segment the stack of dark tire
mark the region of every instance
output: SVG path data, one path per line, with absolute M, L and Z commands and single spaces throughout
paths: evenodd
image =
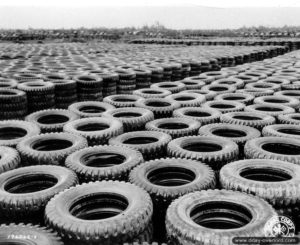
M 133 70 L 129 69 L 116 69 L 115 71 L 119 76 L 119 80 L 117 84 L 117 94 L 132 94 L 132 93 L 136 88 L 136 74 Z
M 80 75 L 73 78 L 76 81 L 77 85 L 77 91 L 78 101 L 102 101 L 103 99 L 103 79 L 95 75 Z

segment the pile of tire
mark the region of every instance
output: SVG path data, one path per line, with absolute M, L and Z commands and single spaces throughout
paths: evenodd
M 269 223 L 279 215 L 290 219 L 289 231 L 291 236 L 300 231 L 300 97 L 298 86 L 300 75 L 299 52 L 295 51 L 278 57 L 203 73 L 176 81 L 149 82 L 153 76 L 146 68 L 138 69 L 134 64 L 126 66 L 113 59 L 106 57 L 113 65 L 96 64 L 96 58 L 86 61 L 84 57 L 75 56 L 79 74 L 65 77 L 43 74 L 48 80 L 17 83 L 24 91 L 8 88 L 0 89 L 1 112 L 0 135 L 0 244 L 45 244 L 76 244 L 80 245 L 99 244 L 153 244 L 183 245 L 187 244 L 228 245 L 241 237 L 278 236 L 274 229 L 269 229 Z M 72 103 L 64 109 L 54 103 L 55 94 L 68 94 L 67 90 L 55 91 L 55 82 L 48 79 L 63 81 L 75 80 L 79 102 Z M 54 66 L 48 58 L 44 62 L 52 64 L 51 71 L 61 69 L 62 64 L 69 64 L 67 57 Z M 179 77 L 179 66 L 170 63 L 172 71 Z M 25 111 L 27 99 L 31 103 L 29 112 Z M 109 95 L 101 99 L 104 87 Z M 158 63 L 165 64 L 165 60 L 154 58 Z M 145 87 L 138 89 L 133 88 L 138 84 Z M 148 64 L 151 72 L 156 68 Z M 50 49 L 50 54 L 56 50 Z

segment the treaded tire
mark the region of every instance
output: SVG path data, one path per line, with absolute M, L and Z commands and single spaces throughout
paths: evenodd
M 161 98 L 146 98 L 148 99 L 143 99 L 135 103 L 135 106 L 147 109 L 153 112 L 154 114 L 155 119 L 171 117 L 174 110 L 179 108 L 180 106 L 180 104 L 178 102 L 170 100 L 171 99 Z
M 97 244 L 105 245 L 114 244 L 122 244 L 125 242 L 132 242 L 150 225 L 153 208 L 150 196 L 142 189 L 132 184 L 118 181 L 103 181 L 101 182 L 92 182 L 73 187 L 58 194 L 47 204 L 45 214 L 47 224 L 52 228 L 58 232 L 65 242 L 78 245 Z M 91 202 L 93 199 L 98 203 L 97 207 L 93 206 Z M 77 209 L 81 206 L 86 208 L 81 211 Z
M 215 100 L 213 101 L 209 101 L 203 104 L 202 107 L 204 108 L 208 108 L 215 109 L 219 111 L 223 114 L 224 113 L 234 112 L 241 111 L 245 108 L 245 105 L 243 103 L 232 101 L 219 101 Z
M 158 240 L 165 240 L 166 233 L 165 228 L 165 219 L 166 211 L 171 202 L 180 196 L 191 192 L 215 188 L 216 183 L 215 174 L 211 168 L 197 161 L 175 158 L 167 158 L 163 159 L 158 159 L 143 163 L 132 170 L 130 174 L 130 182 L 142 188 L 148 192 L 152 199 L 154 207 L 153 221 L 154 231 L 154 237 Z
M 272 83 L 264 82 L 256 82 L 254 83 L 246 84 L 245 89 L 262 89 L 273 90 L 275 92 L 279 91 L 281 87 L 280 86 L 280 85 Z
M 8 225 L 0 225 L 0 244 L 4 245 L 7 244 L 26 244 L 51 245 L 63 245 L 63 243 L 58 235 L 52 231 L 46 228 L 36 225 L 34 226 L 30 224 L 16 224 L 12 223 Z
M 186 79 L 179 81 L 185 85 L 185 89 L 187 90 L 200 89 L 204 86 L 205 86 L 205 82 L 202 80 L 191 79 L 188 77 L 186 78 L 184 78 Z
M 18 120 L 3 120 L 5 121 L 0 121 L 0 130 L 1 134 L 0 139 L 0 145 L 5 146 L 15 147 L 18 143 L 26 138 L 40 134 L 40 129 L 36 124 L 29 122 Z
M 151 85 L 150 88 L 155 88 L 164 89 L 170 91 L 173 95 L 173 93 L 177 93 L 186 89 L 185 85 L 183 83 L 176 81 L 178 82 L 171 81 L 173 82 L 169 81 L 171 82 L 166 82 L 156 83 Z
M 202 90 L 197 89 L 199 90 L 185 90 L 179 93 L 195 93 L 200 94 L 205 96 L 206 100 L 206 101 L 213 100 L 216 95 L 218 94 L 212 91 L 208 91 Z
M 242 103 L 246 105 L 252 104 L 253 100 L 254 100 L 254 96 L 250 94 L 242 93 L 234 92 L 236 93 L 226 93 L 217 95 L 214 99 L 214 100 L 219 101 L 234 101 Z
M 170 244 L 179 245 L 191 244 L 216 245 L 222 244 L 227 245 L 232 244 L 233 237 L 262 237 L 265 225 L 269 219 L 276 215 L 275 210 L 265 201 L 257 197 L 249 195 L 244 193 L 225 190 L 209 190 L 207 191 L 195 192 L 183 196 L 174 201 L 169 207 L 167 211 L 166 222 L 166 226 Z M 222 227 L 219 229 L 207 228 L 209 224 L 216 227 Z M 234 227 L 234 223 L 239 228 L 230 228 L 224 229 L 226 225 Z M 217 225 L 219 220 L 221 224 Z M 212 220 L 208 219 L 212 216 Z M 231 218 L 224 218 L 229 216 Z
M 203 162 L 210 166 L 212 169 L 217 171 L 221 169 L 222 166 L 230 162 L 238 159 L 239 150 L 238 149 L 238 145 L 232 141 L 221 137 L 201 136 L 187 136 L 172 140 L 168 145 L 168 155 L 171 157 L 184 158 L 191 159 Z
M 110 110 L 115 109 L 115 106 L 112 105 L 108 103 L 95 101 L 87 101 L 83 102 L 80 102 L 74 103 L 68 107 L 68 110 L 75 113 L 76 114 L 80 117 L 82 118 L 89 117 L 101 117 L 103 113 Z
M 251 139 L 260 137 L 261 135 L 260 131 L 254 128 L 247 126 L 241 125 L 237 125 L 226 123 L 214 123 L 216 124 L 211 124 L 201 127 L 199 131 L 199 135 L 204 136 L 217 136 L 226 138 L 238 144 L 239 148 L 240 157 L 244 156 L 243 155 L 244 150 L 244 146 L 247 141 Z
M 43 223 L 44 208 L 49 200 L 58 193 L 78 183 L 77 175 L 72 171 L 66 168 L 58 166 L 30 166 L 16 169 L 0 174 L 0 204 L 1 216 L 5 219 L 11 222 L 24 222 Z
M 271 136 L 284 137 L 288 137 L 298 139 L 300 139 L 300 125 L 286 124 L 272 124 L 274 125 L 270 125 L 263 128 L 262 132 L 263 136 Z
M 111 146 L 97 146 L 85 148 L 75 152 L 68 156 L 65 163 L 66 167 L 74 171 L 78 176 L 81 182 L 85 182 L 107 180 L 122 180 L 127 181 L 129 173 L 132 169 L 144 161 L 142 155 L 139 151 L 129 148 L 121 146 Z
M 173 115 L 173 117 L 189 118 L 200 122 L 202 126 L 203 125 L 209 124 L 211 123 L 215 123 L 219 122 L 220 116 L 221 116 L 221 112 L 215 109 L 194 107 L 183 107 L 185 108 L 181 108 L 174 110 Z
M 300 113 L 290 113 L 292 114 L 279 115 L 278 118 L 278 122 L 282 124 L 291 124 L 300 125 Z
M 251 140 L 246 143 L 245 148 L 245 154 L 246 158 L 251 159 L 267 159 L 280 160 L 294 163 L 300 165 L 300 140 L 291 138 L 283 137 L 263 137 L 261 138 L 256 138 Z
M 250 159 L 233 162 L 228 164 L 223 167 L 220 172 L 220 182 L 223 188 L 236 191 L 240 191 L 255 195 L 266 200 L 273 206 L 276 208 L 283 208 L 291 205 L 296 206 L 300 204 L 300 166 L 292 163 L 282 161 L 266 159 Z
M 19 167 L 21 160 L 21 159 L 18 152 L 14 149 L 9 147 L 4 146 L 0 146 L 0 174 L 2 173 L 16 168 Z
M 124 132 L 136 131 L 140 130 L 144 130 L 145 128 L 146 123 L 151 121 L 154 120 L 154 116 L 153 112 L 149 110 L 144 108 L 133 107 L 127 108 L 129 107 L 125 107 L 123 108 L 119 108 L 108 111 L 104 113 L 103 114 L 104 117 L 112 118 L 118 120 L 122 123 L 124 128 Z
M 212 91 L 216 93 L 217 95 L 227 93 L 234 93 L 236 91 L 236 87 L 235 86 L 227 85 L 211 84 L 209 85 L 207 85 L 201 88 L 201 90 L 208 91 Z
M 165 133 L 169 134 L 172 138 L 172 139 L 180 137 L 192 135 L 196 135 L 201 125 L 200 122 L 189 118 L 183 118 L 178 117 L 176 118 L 169 118 L 157 119 L 149 122 L 145 125 L 146 130 L 152 131 L 156 131 Z
M 276 117 L 283 114 L 288 114 L 293 113 L 296 111 L 293 108 L 279 104 L 274 104 L 262 103 L 260 104 L 256 104 L 250 105 L 245 107 L 244 111 L 247 112 L 256 112 L 266 114 L 271 116 Z
M 84 137 L 72 134 L 66 133 L 48 133 L 35 136 L 29 137 L 23 140 L 17 145 L 17 149 L 19 152 L 22 160 L 22 164 L 27 165 L 63 165 L 67 156 L 76 151 L 83 148 L 87 147 L 87 141 Z
M 264 114 L 256 112 L 232 112 L 230 113 L 222 114 L 220 118 L 221 123 L 226 123 L 238 125 L 243 125 L 252 127 L 257 129 L 261 131 L 265 126 L 270 125 L 275 123 L 275 118 L 269 115 Z
M 143 98 L 163 98 L 169 95 L 171 95 L 171 92 L 167 90 L 163 89 L 156 88 L 145 88 L 141 89 L 135 90 L 133 92 L 133 95 L 135 95 L 139 96 Z
M 284 91 L 279 91 L 275 93 L 274 92 L 274 96 L 286 96 L 292 98 L 298 99 L 299 101 L 300 97 L 300 91 L 294 90 L 282 90 Z
M 102 117 L 91 117 L 87 118 L 83 118 L 72 121 L 64 125 L 63 130 L 65 132 L 78 135 L 83 137 L 87 139 L 89 146 L 100 145 L 107 144 L 109 139 L 123 133 L 123 123 L 118 120 L 110 118 Z
M 130 132 L 122 134 L 116 137 L 109 140 L 109 145 L 117 145 L 126 146 L 137 150 L 141 152 L 145 160 L 151 160 L 156 158 L 160 158 L 166 156 L 166 151 L 167 145 L 171 140 L 171 136 L 165 133 L 153 131 L 137 131 L 135 132 Z
M 180 107 L 197 107 L 202 105 L 206 100 L 205 96 L 200 94 L 194 93 L 188 93 L 180 92 L 182 93 L 178 93 L 167 96 L 166 98 L 179 103 L 180 105 Z
M 130 94 L 116 94 L 118 95 L 113 95 L 105 97 L 103 101 L 112 105 L 116 107 L 116 108 L 127 107 L 134 107 L 135 103 L 136 103 L 142 100 L 142 97 L 136 95 Z
M 244 81 L 240 79 L 234 78 L 228 77 L 230 78 L 219 79 L 212 82 L 211 85 L 227 85 L 237 87 L 235 88 L 239 89 L 244 87 Z
M 272 96 L 263 96 L 255 98 L 253 102 L 255 103 L 253 104 L 269 104 L 276 105 L 278 104 L 291 107 L 295 109 L 299 108 L 300 104 L 300 102 L 298 99 L 286 96 L 274 95 Z
M 40 128 L 42 133 L 55 132 L 62 132 L 63 128 L 64 125 L 69 122 L 78 119 L 79 117 L 78 115 L 68 110 L 60 109 L 47 109 L 49 110 L 44 110 L 33 113 L 29 115 L 25 118 L 25 120 L 36 124 Z

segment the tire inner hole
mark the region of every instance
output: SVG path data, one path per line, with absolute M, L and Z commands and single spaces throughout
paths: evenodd
M 231 129 L 217 129 L 212 131 L 212 133 L 215 135 L 225 137 L 233 138 L 244 137 L 248 135 L 244 132 L 245 131 Z
M 216 201 L 210 201 L 212 202 L 207 202 L 196 206 L 191 210 L 190 215 L 191 219 L 197 224 L 206 228 L 213 229 L 221 229 L 225 230 L 230 229 L 237 229 L 242 227 L 248 224 L 252 220 L 252 216 L 250 211 L 245 207 L 241 205 L 232 202 Z
M 129 112 L 120 112 L 115 114 L 112 116 L 119 118 L 131 118 L 140 117 L 143 115 L 139 113 Z
M 235 107 L 235 106 L 227 104 L 212 104 L 211 106 L 212 108 L 225 109 L 230 109 Z
M 245 170 L 241 171 L 240 176 L 247 179 L 256 181 L 269 182 L 275 182 L 286 181 L 292 179 L 292 176 L 291 176 L 283 171 L 282 169 L 268 168 L 253 168 L 249 169 L 243 169 Z
M 102 123 L 89 123 L 87 124 L 78 126 L 76 129 L 80 131 L 99 131 L 104 130 L 109 128 L 109 125 Z
M 174 130 L 183 129 L 189 128 L 189 125 L 182 123 L 178 123 L 172 122 L 174 123 L 169 122 L 171 123 L 163 123 L 158 126 L 158 128 L 165 129 L 170 129 Z
M 182 147 L 184 149 L 189 151 L 200 152 L 213 152 L 222 150 L 222 146 L 221 146 L 217 144 L 202 142 L 198 142 L 200 143 L 190 143 Z
M 288 103 L 288 101 L 287 100 L 273 99 L 265 99 L 264 101 L 268 103 Z
M 278 129 L 277 131 L 280 133 L 288 134 L 293 135 L 300 135 L 300 130 L 289 128 L 291 129 Z
M 47 116 L 42 116 L 39 118 L 38 118 L 37 122 L 41 123 L 42 124 L 55 124 L 64 123 L 70 120 L 69 119 L 69 118 L 63 115 L 45 115 Z
M 40 140 L 34 143 L 32 146 L 33 149 L 39 151 L 52 151 L 65 149 L 70 147 L 74 144 L 71 141 L 59 139 L 51 139 L 47 140 Z
M 97 193 L 86 196 L 83 196 L 71 205 L 69 209 L 70 214 L 74 216 L 79 219 L 86 220 L 99 220 L 111 218 L 120 214 L 124 212 L 127 208 L 129 204 L 126 198 L 120 195 L 113 193 Z
M 269 107 L 257 107 L 256 110 L 263 111 L 278 112 L 283 110 L 281 108 Z
M 81 162 L 85 165 L 89 167 L 101 168 L 106 167 L 110 167 L 124 163 L 126 159 L 123 155 L 115 153 L 98 153 L 94 152 L 94 153 L 87 154 L 85 155 L 81 158 Z
M 188 111 L 184 113 L 186 114 L 185 115 L 193 117 L 207 117 L 211 116 L 211 114 L 204 112 L 192 111 Z
M 133 137 L 128 139 L 122 142 L 125 144 L 134 144 L 132 145 L 147 144 L 154 143 L 158 141 L 158 139 L 153 137 Z
M 247 98 L 243 97 L 241 97 L 235 96 L 237 97 L 233 96 L 229 96 L 231 97 L 224 97 L 223 100 L 231 100 L 229 101 L 236 100 L 244 100 Z
M 163 167 L 150 171 L 147 176 L 147 179 L 153 184 L 161 186 L 169 186 L 167 187 L 175 186 L 179 186 L 184 185 L 190 183 L 195 180 L 196 176 L 194 172 L 185 168 L 179 167 Z
M 261 146 L 263 150 L 274 153 L 278 154 L 289 155 L 300 155 L 300 146 L 286 143 L 266 143 Z
M 215 91 L 224 91 L 229 90 L 227 88 L 219 87 L 211 87 L 210 90 Z
M 87 113 L 101 113 L 107 111 L 104 108 L 96 106 L 85 106 L 83 108 L 82 106 L 79 110 L 82 112 Z
M 21 138 L 27 135 L 27 131 L 21 128 L 13 127 L 2 127 L 4 128 L 0 128 L 0 140 L 9 140 Z
M 156 107 L 166 107 L 172 105 L 170 103 L 166 102 L 162 102 L 156 101 L 158 102 L 147 102 L 146 104 L 147 106 Z
M 184 101 L 195 100 L 195 98 L 193 97 L 183 96 L 178 97 L 174 98 L 174 100 L 179 101 Z
M 58 179 L 53 176 L 46 174 L 42 174 L 38 173 L 40 174 L 32 174 L 22 175 L 12 179 L 6 183 L 4 187 L 5 191 L 10 192 L 8 193 L 18 194 L 31 193 L 41 191 L 47 189 L 48 189 L 54 186 L 58 183 Z
M 233 116 L 234 119 L 243 120 L 247 120 L 251 121 L 258 120 L 262 120 L 262 118 L 251 116 Z

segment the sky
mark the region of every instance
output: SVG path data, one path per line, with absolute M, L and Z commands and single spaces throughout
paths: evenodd
M 0 28 L 56 28 L 101 27 L 118 28 L 131 26 L 140 27 L 144 25 L 150 25 L 157 21 L 169 28 L 178 29 L 211 29 L 238 28 L 244 26 L 254 26 L 263 25 L 272 27 L 276 27 L 286 25 L 300 25 L 300 0 L 125 0 L 34 0 L 0 0 Z

